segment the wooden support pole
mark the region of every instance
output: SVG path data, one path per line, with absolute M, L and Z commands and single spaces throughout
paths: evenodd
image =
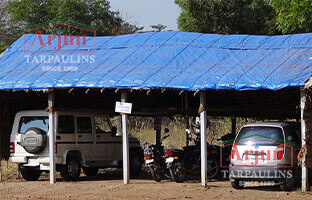
M 2 160 L 0 160 L 0 181 L 4 180 L 3 179 L 2 176 L 3 172 L 2 167 Z
M 162 118 L 159 116 L 158 116 L 154 118 L 154 129 L 156 132 L 156 146 L 159 147 L 161 146 L 161 124 Z
M 206 131 L 207 121 L 206 110 L 202 108 L 202 112 L 200 114 L 200 122 L 201 146 L 201 182 L 202 186 L 206 186 L 207 180 L 207 148 Z M 200 107 L 201 107 L 205 108 L 206 104 L 206 95 L 204 92 L 200 92 Z
M 124 184 L 128 184 L 130 183 L 129 178 L 130 177 L 129 174 L 130 174 L 129 169 L 129 143 L 128 139 L 127 122 L 127 116 L 126 114 L 122 114 L 122 135 L 123 153 L 123 176 Z M 126 102 L 127 100 L 127 92 L 123 90 L 122 92 L 121 90 L 121 102 Z
M 186 129 L 190 129 L 189 117 L 188 108 L 189 110 L 188 101 L 188 96 L 186 91 L 185 94 L 185 102 L 184 100 L 185 104 L 185 117 Z M 190 135 L 186 132 L 185 137 L 186 135 L 186 146 L 189 146 L 190 139 Z
M 51 111 L 49 113 L 49 150 L 50 168 L 50 183 L 52 184 L 56 183 L 56 173 L 55 154 L 55 129 L 56 131 L 55 124 L 55 117 L 53 109 L 54 107 L 55 102 L 54 97 L 54 92 L 50 92 L 49 94 L 48 92 L 48 105 L 51 109 Z
M 236 117 L 231 117 L 231 124 L 232 130 L 232 134 L 236 134 Z
M 300 92 L 300 98 L 301 122 L 301 135 L 302 147 L 306 144 L 306 140 L 305 142 L 306 136 L 306 125 L 304 119 L 304 112 L 306 100 L 304 89 L 301 89 Z M 303 157 L 302 162 L 302 192 L 309 190 L 308 185 L 308 172 L 305 163 L 305 157 Z

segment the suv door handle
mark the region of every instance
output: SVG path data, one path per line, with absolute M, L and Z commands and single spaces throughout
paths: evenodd
M 81 136 L 83 135 L 78 135 L 79 138 L 83 137 Z

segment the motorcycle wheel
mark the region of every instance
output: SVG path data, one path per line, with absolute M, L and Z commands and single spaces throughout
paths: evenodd
M 208 179 L 212 179 L 217 178 L 218 174 L 219 176 L 220 170 L 220 165 L 218 161 L 215 159 L 211 159 L 213 160 L 208 160 L 207 163 L 207 177 Z
M 150 167 L 150 171 L 154 180 L 157 182 L 160 182 L 161 180 L 162 179 L 160 170 L 159 170 L 156 168 Z
M 182 165 L 180 162 L 175 163 L 170 169 L 169 167 L 169 169 L 171 176 L 175 182 L 180 183 L 184 182 L 186 179 L 186 175 Z

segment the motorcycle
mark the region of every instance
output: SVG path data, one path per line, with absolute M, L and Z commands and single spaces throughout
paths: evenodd
M 165 159 L 164 147 L 161 143 L 170 135 L 166 135 L 162 137 L 160 141 L 160 145 L 150 144 L 146 144 L 144 150 L 144 158 L 146 166 L 148 167 L 150 171 L 153 178 L 156 182 L 160 182 L 164 177 L 171 178 L 170 172 L 169 171 L 166 166 Z M 169 133 L 169 129 L 165 129 L 165 133 Z
M 201 171 L 201 163 L 200 134 L 198 130 L 196 137 L 194 141 L 196 145 L 192 145 L 184 147 L 183 146 L 183 150 L 170 150 L 166 152 L 167 158 L 166 156 L 166 161 L 167 167 L 173 180 L 177 182 L 182 182 L 186 180 L 190 175 L 199 175 Z M 214 145 L 207 144 L 207 178 L 212 179 L 217 177 L 220 173 L 220 165 L 218 160 L 220 153 L 219 155 L 218 147 Z M 189 130 L 186 130 L 188 134 Z

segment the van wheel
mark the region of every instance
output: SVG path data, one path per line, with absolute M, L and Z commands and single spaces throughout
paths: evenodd
M 96 176 L 98 173 L 98 168 L 86 167 L 84 167 L 83 170 L 84 174 L 88 176 Z
M 232 187 L 235 189 L 243 189 L 245 184 L 245 181 L 242 181 L 236 180 L 232 182 L 231 183 Z
M 20 171 L 23 178 L 27 181 L 37 181 L 41 174 L 41 171 L 27 170 L 24 170 Z
M 141 161 L 139 157 L 137 155 L 133 154 L 134 155 L 131 155 L 130 161 L 129 165 L 130 163 L 130 173 L 131 177 L 135 177 L 139 176 L 141 171 L 142 165 Z
M 280 189 L 283 191 L 288 191 L 292 190 L 292 186 L 288 186 L 287 184 L 283 183 L 280 185 Z
M 217 178 L 217 177 L 220 173 L 220 166 L 219 162 L 215 159 L 211 159 L 213 160 L 208 160 L 207 163 L 207 172 L 208 176 L 207 177 L 208 179 L 212 179 Z
M 79 178 L 81 171 L 81 167 L 79 159 L 75 158 L 69 157 L 67 161 L 67 164 L 62 167 L 60 171 L 60 173 L 62 177 L 65 181 L 77 181 Z
M 293 186 L 294 186 L 294 180 L 292 179 L 285 179 L 285 181 L 280 185 L 280 189 L 283 191 L 291 191 Z

